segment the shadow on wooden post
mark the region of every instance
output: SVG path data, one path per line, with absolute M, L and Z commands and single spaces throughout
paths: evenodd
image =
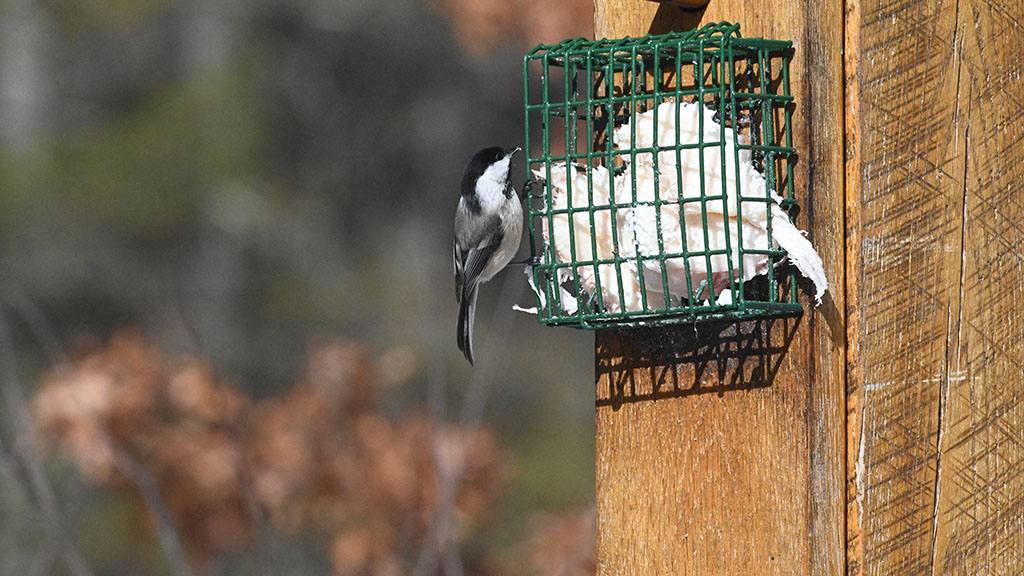
M 597 338 L 597 380 L 604 385 L 597 388 L 597 407 L 610 406 L 616 410 L 626 403 L 682 397 L 696 394 L 715 393 L 721 395 L 728 391 L 770 387 L 799 325 L 801 316 L 769 318 L 740 322 L 728 320 L 716 320 L 675 326 L 632 330 L 629 338 Z M 638 378 L 638 372 L 647 376 Z
M 700 27 L 705 11 L 705 6 L 686 8 L 667 1 L 659 5 L 648 30 L 648 34 L 664 34 L 670 32 L 692 30 Z

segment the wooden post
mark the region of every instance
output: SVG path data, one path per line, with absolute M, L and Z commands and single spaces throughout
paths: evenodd
M 800 220 L 825 261 L 831 290 L 820 308 L 808 305 L 803 318 L 728 324 L 713 323 L 643 331 L 599 331 L 596 338 L 598 573 L 603 575 L 700 574 L 726 575 L 769 574 L 841 574 L 844 569 L 844 387 L 845 365 L 842 115 L 842 5 L 835 1 L 823 6 L 814 0 L 714 0 L 701 12 L 687 12 L 674 5 L 631 0 L 596 0 L 595 36 L 608 38 L 689 29 L 703 23 L 724 20 L 741 23 L 743 35 L 794 40 L 796 50 L 792 68 L 792 88 L 798 108 L 793 132 L 800 154 L 796 184 L 803 211 Z
M 1024 1 L 923 0 L 902 6 L 868 0 L 850 3 L 846 29 L 847 145 L 849 348 L 847 476 L 848 480 L 849 574 L 1024 574 L 1024 250 L 1024 63 Z
M 602 574 L 1016 574 L 1024 570 L 1024 248 L 1024 62 L 1024 0 L 919 0 L 914 2 L 781 0 L 713 0 L 703 12 L 635 0 L 596 0 L 596 36 L 615 37 L 690 28 L 718 19 L 742 23 L 744 35 L 792 39 L 796 46 L 792 83 L 798 109 L 793 130 L 799 152 L 797 191 L 804 209 L 800 219 L 825 261 L 831 291 L 822 305 L 799 319 L 597 334 L 597 431 L 598 571 Z

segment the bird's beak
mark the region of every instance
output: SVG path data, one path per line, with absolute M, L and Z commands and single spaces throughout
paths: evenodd
M 510 157 L 514 155 L 516 153 L 521 151 L 521 147 L 514 147 L 516 148 L 511 148 L 506 150 L 506 157 Z

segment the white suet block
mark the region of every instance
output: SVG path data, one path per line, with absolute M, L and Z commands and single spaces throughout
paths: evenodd
M 547 210 L 593 207 L 593 223 L 587 210 L 570 215 L 562 213 L 543 219 L 543 237 L 561 263 L 575 261 L 583 289 L 593 295 L 599 284 L 604 308 L 611 313 L 643 310 L 642 291 L 646 296 L 648 309 L 666 307 L 665 284 L 672 305 L 694 298 L 728 303 L 722 296 L 728 285 L 731 261 L 733 277 L 745 281 L 767 272 L 770 262 L 768 255 L 747 253 L 739 258 L 741 218 L 744 249 L 766 249 L 769 217 L 771 221 L 774 249 L 780 249 L 815 286 L 815 298 L 818 302 L 828 287 L 821 260 L 804 234 L 796 228 L 780 205 L 782 198 L 773 190 L 766 191 L 765 177 L 753 166 L 749 149 L 734 150 L 738 136 L 733 129 L 722 129 L 711 110 L 695 102 L 679 103 L 670 100 L 657 107 L 657 124 L 654 109 L 636 115 L 635 123 L 622 125 L 613 132 L 616 149 L 669 147 L 658 153 L 658 178 L 655 184 L 654 153 L 648 152 L 620 156 L 626 162 L 625 169 L 612 179 L 606 167 L 552 165 L 548 185 L 551 202 Z M 690 288 L 695 292 L 688 297 L 684 257 L 666 258 L 664 283 L 658 260 L 645 260 L 642 266 L 643 290 L 636 257 L 682 252 L 684 240 L 689 253 Z M 614 263 L 595 266 L 581 263 L 616 257 L 628 259 L 620 264 L 622 289 Z M 704 144 L 724 141 L 724 146 L 678 149 L 676 145 L 698 144 L 702 130 Z M 701 199 L 701 174 L 708 200 L 680 203 L 678 199 Z M 722 250 L 730 253 L 705 257 L 706 250 Z M 738 201 L 737 182 L 746 200 Z M 705 213 L 707 222 L 706 238 L 701 214 Z M 543 170 L 534 170 L 536 177 L 545 178 Z M 659 225 L 664 246 L 658 246 Z M 676 143 L 676 124 L 680 139 Z

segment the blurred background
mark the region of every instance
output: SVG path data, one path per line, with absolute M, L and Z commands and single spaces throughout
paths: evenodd
M 523 145 L 522 55 L 535 44 L 592 34 L 590 0 L 395 0 L 380 3 L 352 0 L 2 0 L 0 15 L 0 574 L 593 574 L 593 335 L 545 327 L 510 307 L 534 304 L 519 267 L 508 270 L 482 289 L 475 340 L 477 368 L 470 368 L 455 346 L 455 305 L 451 260 L 452 220 L 464 163 L 480 147 Z M 518 189 L 527 176 L 520 160 L 512 177 Z

